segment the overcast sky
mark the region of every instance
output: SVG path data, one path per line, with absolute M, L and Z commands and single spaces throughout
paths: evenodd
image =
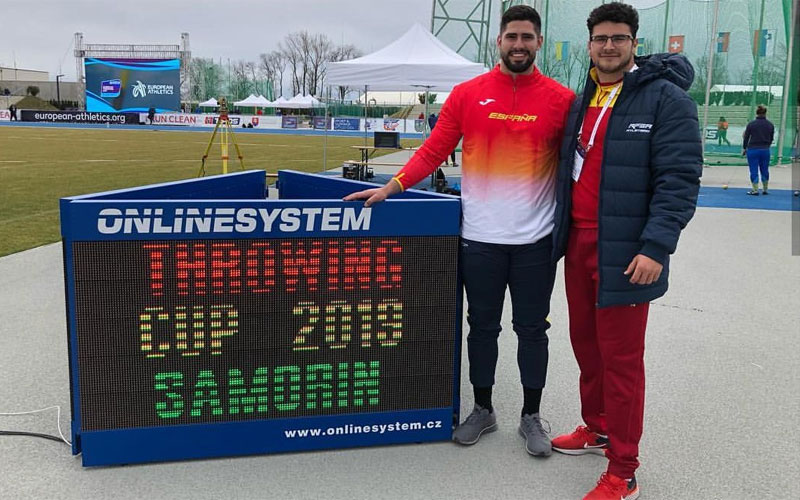
M 83 32 L 85 43 L 180 44 L 181 32 L 189 32 L 192 57 L 256 61 L 259 54 L 275 49 L 286 34 L 304 29 L 312 33 L 324 33 L 336 43 L 351 43 L 366 53 L 383 47 L 403 34 L 413 23 L 418 22 L 429 28 L 432 9 L 432 0 L 228 0 L 220 1 L 192 0 L 0 0 L 0 66 L 49 71 L 51 81 L 59 72 L 66 75 L 64 80 L 74 81 L 76 70 L 73 42 L 75 32 Z

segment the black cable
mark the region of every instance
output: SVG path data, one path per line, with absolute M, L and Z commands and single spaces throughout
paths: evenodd
M 38 437 L 52 440 L 60 442 L 66 444 L 60 437 L 55 436 L 46 434 L 30 432 L 12 431 L 4 431 L 0 430 L 0 436 L 6 435 L 7 436 L 21 436 Z

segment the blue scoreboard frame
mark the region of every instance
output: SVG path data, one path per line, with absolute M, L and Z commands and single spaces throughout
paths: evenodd
M 458 197 L 410 190 L 372 207 L 340 200 L 346 194 L 375 185 L 344 179 L 287 171 L 279 172 L 279 199 L 269 199 L 264 171 L 246 172 L 66 198 L 60 201 L 66 288 L 73 454 L 82 454 L 83 466 L 135 463 L 444 440 L 451 439 L 453 422 L 458 422 L 462 299 L 457 270 L 461 211 Z M 208 298 L 220 284 L 220 297 L 243 297 L 249 275 L 272 278 L 279 266 L 284 278 L 269 281 L 275 298 L 270 304 L 289 304 L 290 309 L 269 310 L 261 296 L 243 301 L 236 312 L 192 313 L 175 295 Z M 357 305 L 332 305 L 314 276 L 327 264 L 329 290 L 353 290 L 361 282 L 371 284 Z M 378 260 L 356 261 L 349 269 L 309 258 L 313 252 L 356 252 L 355 245 Z M 250 330 L 275 331 L 304 320 L 299 334 L 288 335 L 269 351 L 261 344 L 275 335 L 244 337 L 248 313 Z M 326 358 L 303 364 L 307 340 L 318 325 Z M 186 255 L 204 248 L 241 256 L 236 260 L 188 261 Z M 255 357 L 261 350 L 272 368 L 251 366 L 252 380 L 230 364 Z M 321 293 L 322 306 L 308 301 L 292 306 L 296 291 L 304 285 L 305 299 Z M 191 381 L 179 370 L 188 363 L 208 363 L 208 370 L 195 371 Z M 355 360 L 346 352 L 358 344 L 377 361 Z M 404 299 L 382 297 L 378 288 L 402 287 Z M 147 367 L 164 360 L 177 363 L 152 377 Z M 164 307 L 136 308 L 137 300 L 162 300 Z M 285 349 L 288 366 L 272 366 L 283 361 L 268 353 Z M 269 251 L 274 268 L 255 267 Z M 154 337 L 169 331 L 170 342 L 155 342 Z M 261 245 L 253 258 L 243 256 L 254 245 Z M 233 262 L 241 264 L 243 270 L 223 268 Z M 144 385 L 135 387 L 143 373 L 149 376 Z M 169 306 L 185 312 L 170 316 Z M 234 348 L 232 338 L 244 342 Z

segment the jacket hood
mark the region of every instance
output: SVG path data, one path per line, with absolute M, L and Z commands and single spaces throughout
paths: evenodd
M 686 57 L 680 54 L 666 53 L 661 53 L 635 58 L 635 62 L 639 69 L 631 74 L 635 85 L 640 85 L 656 79 L 666 79 L 686 91 L 690 88 L 695 76 L 694 68 Z

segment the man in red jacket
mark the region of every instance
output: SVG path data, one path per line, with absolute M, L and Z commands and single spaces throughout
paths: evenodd
M 497 43 L 501 61 L 492 71 L 456 86 L 442 108 L 437 124 L 430 137 L 397 175 L 384 186 L 351 194 L 345 200 L 366 199 L 365 205 L 369 206 L 413 186 L 434 171 L 462 139 L 462 230 L 461 257 L 462 277 L 467 294 L 469 331 L 467 342 L 475 404 L 473 411 L 454 431 L 453 439 L 462 445 L 475 444 L 483 433 L 496 430 L 497 424 L 491 397 L 498 355 L 497 340 L 506 288 L 510 288 L 514 329 L 518 336 L 518 361 L 524 398 L 519 429 L 526 442 L 526 451 L 535 456 L 550 456 L 552 449 L 549 437 L 542 427 L 539 410 L 548 362 L 547 317 L 556 268 L 551 261 L 555 176 L 559 146 L 573 93 L 553 80 L 543 76 L 533 64 L 542 43 L 540 16 L 529 6 L 514 6 L 503 14 Z

